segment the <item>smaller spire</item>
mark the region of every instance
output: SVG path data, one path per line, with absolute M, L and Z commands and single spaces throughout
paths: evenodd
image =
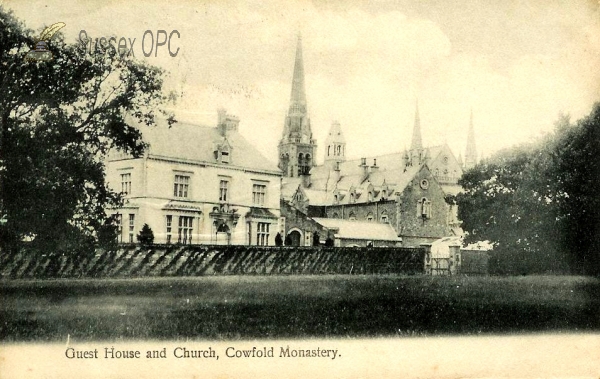
M 411 150 L 418 150 L 422 149 L 421 129 L 420 124 L 420 117 L 419 113 L 418 98 L 416 101 L 415 117 L 413 129 L 412 141 L 411 146 Z
M 465 157 L 465 168 L 469 169 L 477 164 L 477 158 L 478 158 L 476 146 L 475 137 L 473 118 L 473 111 L 471 107 L 469 127 L 467 138 L 467 143 Z

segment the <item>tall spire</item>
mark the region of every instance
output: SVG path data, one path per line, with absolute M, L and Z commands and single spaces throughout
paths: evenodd
M 418 150 L 422 149 L 422 141 L 421 137 L 420 120 L 418 103 L 418 99 L 416 102 L 415 119 L 414 123 L 412 139 L 411 150 Z
M 467 143 L 465 157 L 465 168 L 468 169 L 476 165 L 477 163 L 477 152 L 475 140 L 475 136 L 473 118 L 473 110 L 471 109 L 469 126 L 467 138 Z
M 307 105 L 305 89 L 304 70 L 302 51 L 302 39 L 300 33 L 298 35 L 294 69 L 289 112 L 290 114 L 299 113 L 305 114 L 307 110 L 306 107 Z
M 289 108 L 285 120 L 282 138 L 279 144 L 279 166 L 285 176 L 293 177 L 302 176 L 308 176 L 311 168 L 315 165 L 316 142 L 312 136 L 310 121 L 307 110 L 307 104 L 305 88 L 304 68 L 302 52 L 302 40 L 300 35 L 298 35 Z

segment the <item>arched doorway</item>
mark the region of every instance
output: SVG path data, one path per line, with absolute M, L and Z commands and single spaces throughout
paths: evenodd
M 294 230 L 289 233 L 288 234 L 289 237 L 291 242 L 290 246 L 299 246 L 301 245 L 302 237 L 301 233 L 299 231 L 295 230 Z

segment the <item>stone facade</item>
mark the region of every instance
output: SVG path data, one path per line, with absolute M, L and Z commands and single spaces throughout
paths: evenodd
M 107 181 L 114 190 L 125 194 L 125 205 L 118 209 L 110 209 L 109 213 L 116 215 L 120 228 L 119 242 L 136 242 L 136 236 L 145 222 L 153 229 L 155 243 L 263 245 L 274 245 L 274 239 L 279 229 L 280 213 L 279 209 L 281 173 L 274 164 L 270 163 L 236 131 L 238 118 L 226 115 L 220 110 L 218 127 L 206 127 L 178 123 L 171 128 L 161 124 L 152 128 L 140 127 L 145 141 L 151 145 L 145 156 L 136 159 L 120 154 L 111 154 L 107 164 Z

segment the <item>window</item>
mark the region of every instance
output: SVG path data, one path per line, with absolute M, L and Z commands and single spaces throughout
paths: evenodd
M 258 223 L 257 230 L 257 245 L 262 246 L 267 246 L 269 241 L 269 230 L 270 224 L 268 223 Z
M 417 202 L 417 217 L 425 219 L 431 218 L 431 201 L 427 200 L 427 198 L 423 198 Z
M 117 242 L 122 242 L 122 216 L 121 214 L 117 214 L 116 213 L 115 218 L 117 229 Z
M 125 174 L 121 174 L 121 194 L 126 195 L 130 194 L 131 192 L 131 173 L 127 173 Z
M 374 193 L 371 191 L 369 191 L 368 194 L 368 201 L 370 202 L 374 201 Z
M 228 199 L 228 194 L 229 182 L 226 180 L 222 180 L 221 179 L 220 184 L 219 201 L 224 202 L 226 202 Z
M 332 219 L 333 218 L 337 219 L 340 218 L 338 213 L 336 212 L 335 211 L 332 215 Z
M 388 223 L 388 216 L 386 212 L 384 212 L 383 214 L 382 212 L 381 219 L 381 223 Z
M 191 244 L 192 240 L 193 224 L 193 217 L 189 216 L 180 216 L 179 218 L 178 239 L 178 243 L 185 244 Z
M 354 212 L 350 212 L 349 214 L 349 218 L 348 219 L 353 221 L 356 220 L 356 214 Z
M 135 220 L 135 214 L 129 214 L 129 242 L 132 243 L 134 242 L 134 238 Z
M 374 216 L 372 212 L 369 212 L 366 217 L 366 219 L 368 222 L 372 222 L 374 220 Z
M 253 184 L 253 204 L 263 206 L 265 203 L 266 189 L 266 185 L 262 184 Z
M 229 151 L 225 150 L 221 152 L 221 162 L 224 163 L 229 163 Z
M 179 175 L 175 175 L 174 188 L 174 197 L 187 198 L 188 194 L 190 178 L 189 176 Z
M 166 243 L 169 244 L 171 243 L 172 235 L 172 215 L 167 215 L 166 218 Z

